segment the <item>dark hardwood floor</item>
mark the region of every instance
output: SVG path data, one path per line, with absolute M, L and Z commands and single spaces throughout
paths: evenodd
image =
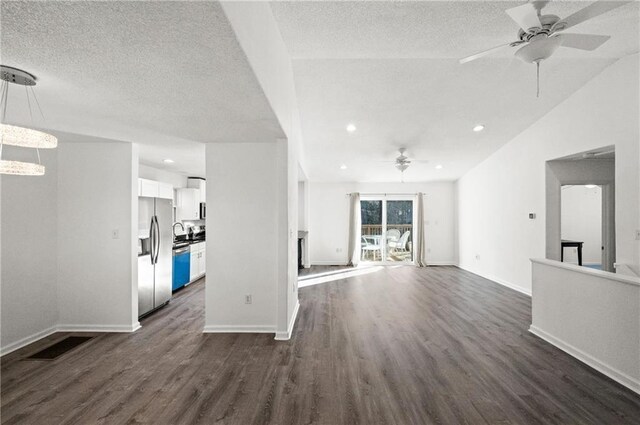
M 1 411 L 3 424 L 460 424 L 638 424 L 640 420 L 640 397 L 529 333 L 530 298 L 454 267 L 416 268 L 399 266 L 344 279 L 301 289 L 299 317 L 291 341 L 276 342 L 271 334 L 203 334 L 204 282 L 199 282 L 178 293 L 170 305 L 142 322 L 143 328 L 132 334 L 101 334 L 54 361 L 26 361 L 22 358 L 69 334 L 57 334 L 1 359 Z

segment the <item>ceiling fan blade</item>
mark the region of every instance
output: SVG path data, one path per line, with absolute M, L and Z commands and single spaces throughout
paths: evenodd
M 566 24 L 563 29 L 566 29 L 603 14 L 631 2 L 630 0 L 622 1 L 613 1 L 599 0 L 578 11 L 564 19 L 562 19 Z
M 488 55 L 496 51 L 509 46 L 513 47 L 518 45 L 524 43 L 524 41 L 518 41 L 516 42 L 508 43 L 494 47 L 490 49 L 480 52 L 474 54 L 466 57 L 459 60 L 459 63 L 462 64 L 475 60 Z
M 538 14 L 534 6 L 530 3 L 526 3 L 526 4 L 512 8 L 506 10 L 505 12 L 526 32 L 530 28 L 536 27 L 538 28 L 542 27 Z
M 583 50 L 592 51 L 599 47 L 612 37 L 604 35 L 584 34 L 563 33 L 556 36 L 561 39 L 561 46 L 572 48 Z

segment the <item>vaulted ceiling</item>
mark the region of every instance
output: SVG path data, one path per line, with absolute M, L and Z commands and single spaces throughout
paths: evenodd
M 312 180 L 399 181 L 401 177 L 392 164 L 398 148 L 406 146 L 410 157 L 429 161 L 412 164 L 405 173 L 404 181 L 445 180 L 456 179 L 536 121 L 619 58 L 638 52 L 639 3 L 631 3 L 572 28 L 570 32 L 612 35 L 611 39 L 594 52 L 561 48 L 541 66 L 541 96 L 536 98 L 536 67 L 513 58 L 513 49 L 505 49 L 483 59 L 460 65 L 458 59 L 494 46 L 516 40 L 518 26 L 504 11 L 525 2 L 497 1 L 341 2 L 273 2 L 271 7 L 292 58 L 307 154 L 308 174 Z M 591 3 L 551 1 L 543 12 L 565 17 Z M 354 123 L 358 130 L 352 134 L 344 130 L 348 123 Z M 471 130 L 478 123 L 486 125 L 484 132 L 476 133 Z

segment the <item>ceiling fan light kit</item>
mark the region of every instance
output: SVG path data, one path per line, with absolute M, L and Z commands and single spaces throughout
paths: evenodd
M 29 94 L 29 88 L 34 102 L 37 106 L 43 119 L 43 114 L 33 88 L 36 84 L 36 77 L 25 71 L 15 68 L 2 65 L 0 69 L 0 80 L 2 80 L 2 87 L 0 91 L 0 109 L 1 113 L 0 134 L 0 174 L 34 176 L 44 175 L 46 169 L 40 162 L 39 149 L 49 149 L 57 147 L 57 138 L 50 134 L 28 128 L 5 124 L 9 85 L 14 84 L 24 86 L 30 115 L 33 122 L 33 112 L 31 106 L 31 98 Z M 2 159 L 3 145 L 9 145 L 24 148 L 36 149 L 37 163 L 7 160 Z
M 517 36 L 518 40 L 486 50 L 464 58 L 458 61 L 462 64 L 478 59 L 506 47 L 515 47 L 523 45 L 515 53 L 516 57 L 526 63 L 536 64 L 537 72 L 537 93 L 539 97 L 539 73 L 540 63 L 552 56 L 560 46 L 588 51 L 595 50 L 610 38 L 609 36 L 589 34 L 572 34 L 562 33 L 564 30 L 608 12 L 632 1 L 611 2 L 604 0 L 599 0 L 563 19 L 551 14 L 542 15 L 542 10 L 551 0 L 531 0 L 525 4 L 504 11 L 520 26 Z

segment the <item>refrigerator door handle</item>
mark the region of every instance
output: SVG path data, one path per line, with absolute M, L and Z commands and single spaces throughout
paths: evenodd
M 154 216 L 155 228 L 156 237 L 156 241 L 157 245 L 156 246 L 154 263 L 157 263 L 160 250 L 160 245 L 161 241 L 160 234 L 160 230 L 158 221 L 157 216 Z
M 153 266 L 155 259 L 155 254 L 154 250 L 155 246 L 155 231 L 153 218 L 152 216 L 151 220 L 149 232 L 150 238 L 150 257 L 151 263 Z

